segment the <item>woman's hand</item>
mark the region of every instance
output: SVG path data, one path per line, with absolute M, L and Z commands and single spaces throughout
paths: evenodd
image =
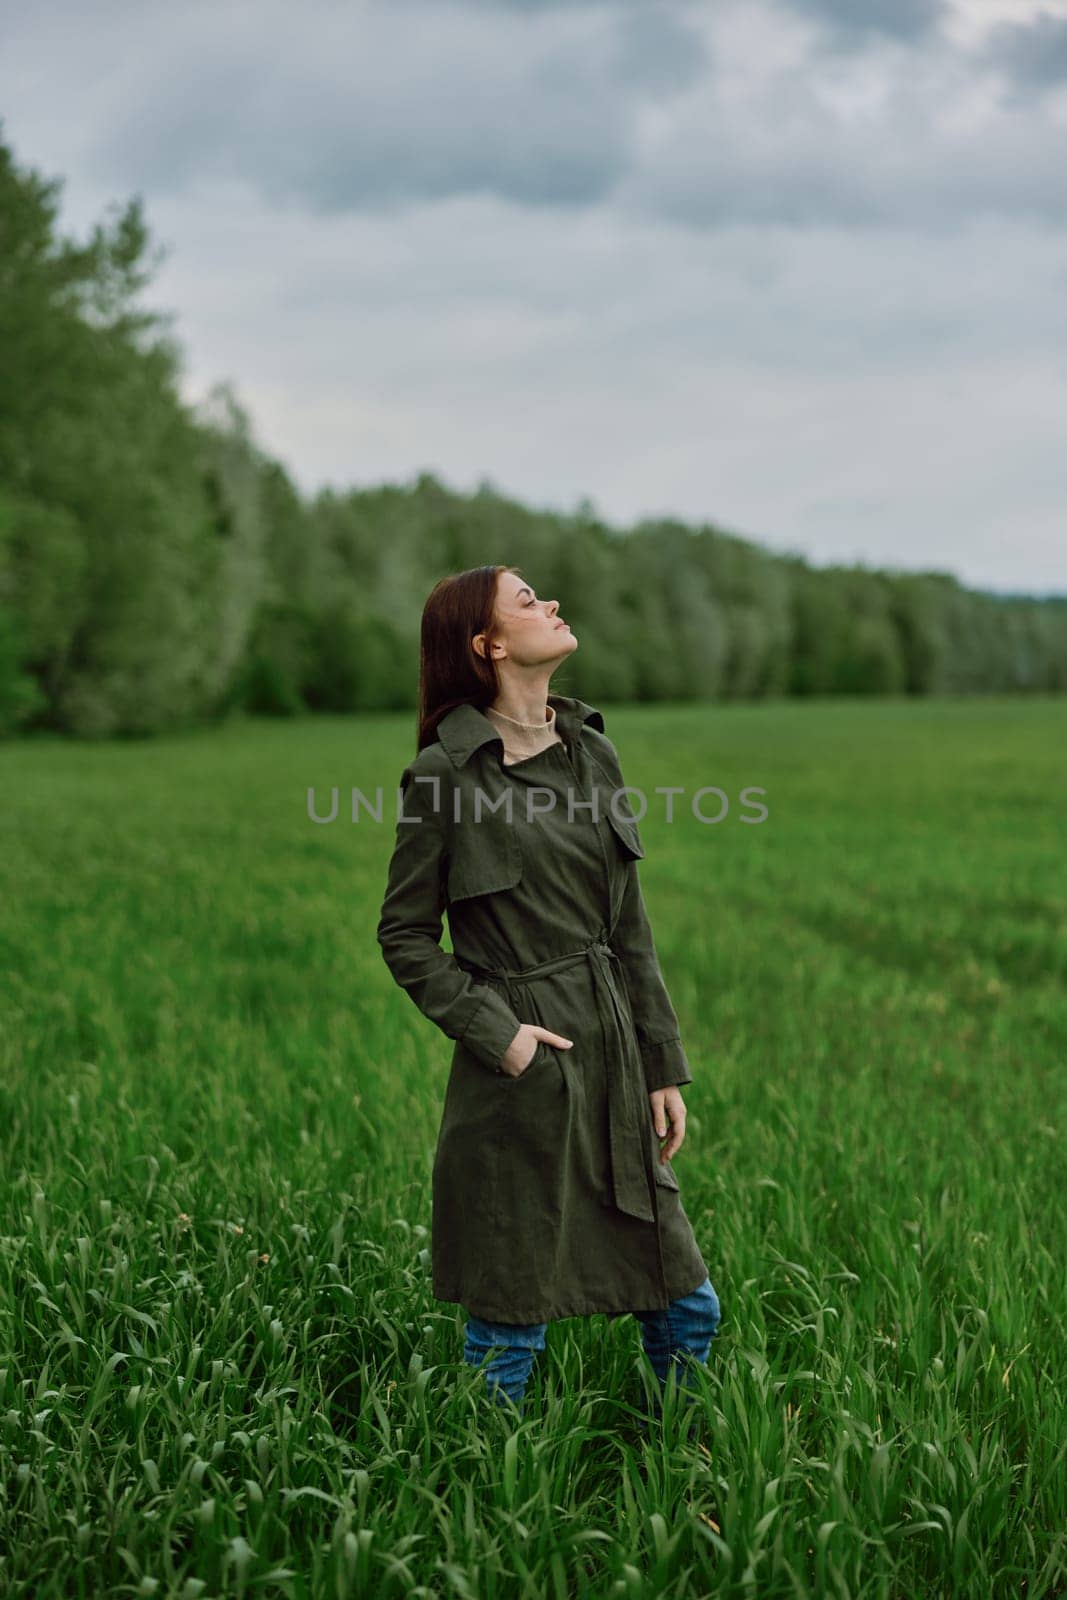
M 656 1134 L 661 1139 L 666 1137 L 668 1120 L 670 1125 L 670 1137 L 667 1144 L 660 1149 L 660 1163 L 669 1161 L 681 1146 L 685 1138 L 686 1107 L 678 1087 L 671 1086 L 666 1088 L 650 1092 L 649 1096 Z
M 519 1030 L 499 1063 L 498 1070 L 507 1076 L 520 1077 L 531 1063 L 539 1042 L 544 1041 L 558 1048 L 570 1049 L 574 1041 L 538 1025 L 521 1023 Z

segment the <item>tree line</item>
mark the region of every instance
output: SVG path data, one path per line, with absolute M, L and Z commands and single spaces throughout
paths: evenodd
M 0 139 L 0 731 L 5 737 L 46 729 L 85 737 L 140 736 L 241 712 L 282 715 L 412 708 L 415 700 L 420 611 L 433 580 L 448 572 L 499 560 L 519 565 L 543 594 L 555 596 L 582 643 L 558 686 L 589 700 L 729 699 L 812 694 L 912 694 L 1063 690 L 1067 685 L 1067 598 L 1004 597 L 967 589 L 948 573 L 884 571 L 860 566 L 812 567 L 798 555 L 778 555 L 713 526 L 650 519 L 623 530 L 603 524 L 587 501 L 570 513 L 533 509 L 499 494 L 489 482 L 465 496 L 423 472 L 408 483 L 305 496 L 253 438 L 248 416 L 227 383 L 194 408 L 180 399 L 181 352 L 166 317 L 141 307 L 157 258 L 139 199 L 131 200 L 81 244 L 59 233 L 59 181 L 20 167 Z

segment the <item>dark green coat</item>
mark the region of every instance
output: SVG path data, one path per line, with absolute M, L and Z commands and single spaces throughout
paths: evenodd
M 443 717 L 435 740 L 401 774 L 402 817 L 398 825 L 376 937 L 392 974 L 424 1013 L 455 1043 L 432 1173 L 432 1274 L 434 1295 L 490 1320 L 525 1324 L 581 1314 L 660 1308 L 695 1289 L 708 1276 L 669 1164 L 661 1164 L 648 1093 L 654 1089 L 693 1081 L 643 905 L 636 862 L 645 855 L 626 795 L 618 759 L 599 711 L 575 698 L 548 694 L 563 743 L 507 766 L 499 733 L 479 709 L 465 703 Z M 575 1041 L 569 1051 L 540 1043 L 525 1072 L 511 1078 L 498 1065 L 521 1023 L 536 1023 Z M 440 946 L 446 909 L 454 955 Z

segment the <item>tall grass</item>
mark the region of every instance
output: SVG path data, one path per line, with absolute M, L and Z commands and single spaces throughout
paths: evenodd
M 695 1074 L 676 1172 L 724 1313 L 693 1410 L 668 1397 L 662 1428 L 643 1429 L 651 1383 L 636 1319 L 576 1318 L 551 1324 L 521 1419 L 488 1406 L 480 1376 L 462 1364 L 463 1309 L 432 1300 L 428 1278 L 429 1176 L 451 1046 L 393 985 L 373 937 L 393 828 L 390 804 L 412 740 L 409 717 L 233 725 L 219 734 L 90 747 L 43 740 L 3 751 L 0 1052 L 0 1591 L 14 1595 L 564 1596 L 1049 1596 L 1065 1592 L 1064 1223 L 1063 1086 L 1067 1039 L 1067 754 L 1061 701 L 1032 699 L 604 709 L 629 782 L 649 795 L 642 883 Z M 705 784 L 726 790 L 731 813 L 717 826 L 696 822 L 687 802 Z M 347 791 L 385 788 L 386 823 L 348 822 Z M 341 819 L 318 827 L 307 816 L 307 788 L 341 787 Z M 743 786 L 765 787 L 766 823 L 739 821 Z M 656 785 L 684 788 L 669 823 Z

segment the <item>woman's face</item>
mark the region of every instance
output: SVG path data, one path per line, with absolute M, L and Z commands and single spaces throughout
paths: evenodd
M 497 642 L 505 648 L 497 653 L 496 660 L 507 659 L 517 666 L 534 667 L 563 659 L 577 647 L 577 638 L 558 616 L 558 601 L 538 599 L 532 588 L 516 574 L 506 571 L 499 574 L 495 610 Z

